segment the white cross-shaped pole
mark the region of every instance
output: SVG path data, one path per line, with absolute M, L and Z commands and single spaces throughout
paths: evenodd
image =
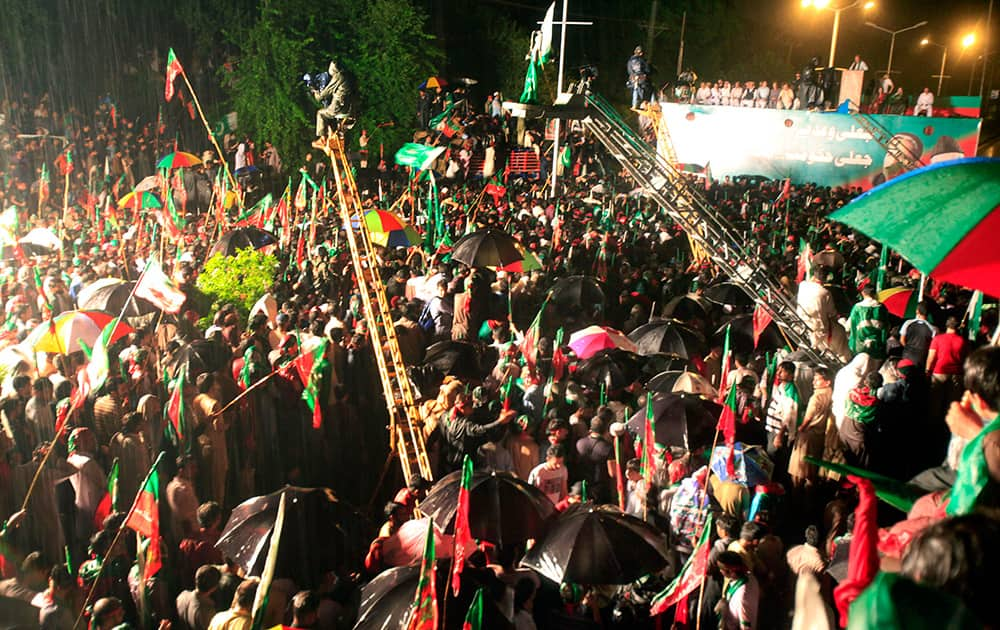
M 553 25 L 559 24 L 560 28 L 560 37 L 559 60 L 557 83 L 557 97 L 563 93 L 563 87 L 564 55 L 566 39 L 566 27 L 571 25 L 588 26 L 594 24 L 590 22 L 568 22 L 568 0 L 562 0 L 562 21 L 553 21 Z M 553 159 L 552 164 L 552 175 L 550 191 L 550 197 L 555 197 L 557 188 L 557 174 L 559 158 L 560 119 L 556 118 L 554 126 Z

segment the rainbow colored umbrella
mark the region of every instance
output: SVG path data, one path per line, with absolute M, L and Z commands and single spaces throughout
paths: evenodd
M 434 76 L 430 77 L 418 87 L 422 89 L 433 89 L 441 87 L 442 88 L 448 85 L 446 80 L 440 77 Z
M 638 351 L 635 344 L 622 332 L 609 327 L 598 326 L 594 325 L 575 332 L 570 336 L 569 346 L 580 359 L 587 359 L 594 356 L 598 351 L 618 348 L 632 352 Z
M 163 207 L 156 195 L 149 191 L 143 191 L 133 190 L 122 197 L 117 204 L 120 209 L 129 206 L 141 208 L 152 208 L 157 209 Z
M 177 151 L 162 158 L 157 165 L 157 169 L 165 169 L 188 168 L 202 164 L 201 159 L 190 153 Z
M 895 288 L 886 289 L 878 293 L 878 299 L 885 307 L 888 312 L 902 319 L 910 319 L 916 316 L 916 309 L 918 302 L 918 292 L 914 289 L 902 287 L 893 287 Z
M 1000 230 L 1000 159 L 967 158 L 931 165 L 903 175 L 872 189 L 828 217 L 856 229 L 896 251 L 921 271 L 938 280 L 981 290 L 993 296 L 1000 296 L 1000 249 L 996 243 Z
M 55 318 L 53 322 L 42 322 L 25 339 L 24 344 L 37 352 L 45 352 L 59 354 L 68 354 L 83 350 L 83 344 L 92 349 L 105 326 L 115 317 L 103 311 L 87 310 L 75 310 L 62 313 Z M 110 342 L 111 343 L 130 333 L 135 332 L 133 328 L 122 321 L 116 328 Z
M 373 210 L 365 213 L 364 217 L 366 226 L 371 236 L 372 241 L 379 245 L 386 247 L 408 247 L 422 243 L 422 238 L 418 232 L 395 214 L 384 210 Z M 356 215 L 352 219 L 352 223 L 356 228 L 358 223 Z

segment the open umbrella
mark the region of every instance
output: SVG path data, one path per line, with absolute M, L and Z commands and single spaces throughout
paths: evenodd
M 202 162 L 197 156 L 186 152 L 178 151 L 164 156 L 157 164 L 157 169 L 164 169 L 187 168 L 202 164 Z
M 662 373 L 672 371 L 683 371 L 691 368 L 690 360 L 667 353 L 654 353 L 652 354 L 640 355 L 642 363 L 640 376 L 644 384 L 648 384 L 653 379 Z M 659 391 L 669 392 L 669 389 Z
M 681 376 L 687 372 L 683 370 L 668 370 L 656 374 L 645 383 L 646 390 L 650 392 L 667 393 L 674 393 L 673 386 Z
M 663 315 L 666 317 L 681 321 L 688 321 L 692 319 L 708 320 L 708 314 L 706 306 L 698 298 L 688 295 L 682 295 L 672 299 L 664 306 Z
M 748 314 L 735 317 L 718 328 L 713 335 L 716 342 L 722 345 L 726 332 L 726 327 L 730 326 L 730 347 L 733 352 L 750 355 L 756 351 L 761 352 L 772 351 L 783 347 L 787 345 L 776 323 L 772 321 L 763 330 L 755 349 L 753 338 L 753 316 Z
M 550 291 L 550 306 L 555 306 L 558 310 L 574 311 L 582 309 L 592 310 L 594 304 L 605 305 L 605 294 L 600 284 L 595 278 L 581 275 L 576 275 L 558 279 L 553 285 Z
M 684 371 L 675 379 L 670 392 L 677 393 L 685 393 L 699 395 L 714 401 L 718 398 L 718 391 L 709 383 L 708 379 L 694 372 Z
M 574 377 L 580 382 L 591 387 L 596 390 L 603 384 L 608 392 L 623 389 L 640 378 L 639 356 L 625 350 L 613 349 L 611 350 L 602 350 L 580 363 Z
M 587 585 L 628 584 L 646 575 L 657 572 L 666 566 L 668 553 L 664 536 L 655 528 L 613 506 L 584 503 L 572 507 L 554 519 L 545 537 L 535 544 L 522 561 L 522 565 L 530 568 L 556 583 L 568 582 Z
M 889 313 L 901 319 L 909 319 L 915 317 L 919 293 L 915 290 L 911 288 L 901 287 L 893 287 L 882 291 L 878 293 L 878 301 L 881 302 Z
M 161 208 L 162 205 L 158 197 L 153 193 L 149 191 L 143 191 L 133 190 L 118 200 L 117 207 L 122 208 L 130 206 L 141 209 L 150 208 Z
M 525 250 L 523 254 L 523 259 L 500 268 L 500 270 L 513 273 L 522 273 L 542 269 L 542 264 L 533 252 Z
M 231 352 L 227 344 L 204 339 L 200 339 L 183 345 L 176 349 L 166 364 L 166 370 L 169 378 L 175 378 L 182 370 L 186 370 L 188 376 L 192 381 L 198 375 L 205 372 L 214 372 L 224 367 L 231 358 Z
M 723 481 L 734 482 L 749 488 L 766 483 L 770 480 L 774 465 L 760 446 L 748 446 L 736 441 L 733 448 L 734 452 L 734 475 L 729 475 L 728 470 L 728 463 L 729 446 L 717 446 L 713 453 L 710 465 L 710 469 Z
M 441 77 L 436 76 L 432 76 L 425 80 L 419 87 L 422 89 L 434 89 L 440 87 L 444 87 L 448 85 L 447 81 Z
M 286 494 L 285 516 L 274 577 L 289 578 L 299 584 L 317 584 L 326 572 L 344 567 L 356 566 L 362 561 L 366 542 L 366 533 L 362 531 L 363 517 L 355 510 L 336 498 L 330 489 L 287 486 L 271 494 L 248 499 L 234 509 L 216 545 L 223 555 L 230 558 L 250 576 L 260 576 L 264 566 L 281 495 Z
M 395 567 L 382 572 L 361 589 L 361 598 L 357 621 L 354 626 L 354 630 L 401 630 L 406 627 L 416 595 L 421 566 L 417 565 Z
M 636 345 L 622 332 L 606 326 L 590 326 L 572 333 L 568 344 L 578 357 L 585 359 L 592 357 L 601 350 L 620 349 L 633 352 L 637 350 Z
M 451 256 L 453 261 L 459 262 L 472 267 L 502 267 L 519 261 L 523 259 L 522 251 L 514 237 L 502 231 L 491 228 L 487 228 L 465 235 L 454 244 Z
M 469 493 L 470 509 L 470 530 L 473 538 L 484 540 L 500 545 L 508 545 L 539 537 L 543 532 L 546 521 L 555 511 L 553 504 L 538 488 L 506 472 L 500 472 L 478 470 L 474 472 Z M 453 532 L 461 481 L 461 470 L 446 475 L 436 482 L 427 496 L 420 504 L 421 512 L 434 518 L 435 523 L 440 523 L 445 532 Z
M 1000 248 L 996 247 L 996 235 L 1000 233 L 1000 159 L 970 158 L 930 165 L 900 176 L 870 190 L 828 217 L 846 224 L 900 253 L 919 270 L 938 280 L 981 290 L 993 296 L 1000 296 Z
M 121 313 L 126 301 L 130 296 L 135 285 L 134 281 L 127 282 L 116 278 L 101 278 L 81 289 L 77 297 L 78 309 L 103 311 L 117 315 Z M 124 312 L 125 318 L 138 317 L 158 312 L 158 308 L 146 300 L 132 296 L 132 298 Z
M 754 304 L 752 299 L 743 288 L 736 284 L 731 282 L 723 282 L 710 287 L 705 290 L 705 297 L 709 300 L 720 305 L 738 307 L 748 307 Z
M 30 333 L 23 343 L 37 352 L 44 352 L 60 354 L 68 354 L 82 350 L 81 342 L 92 349 L 104 328 L 114 317 L 109 312 L 74 310 L 61 313 L 51 322 L 42 322 Z M 135 330 L 122 321 L 116 328 L 114 334 L 109 341 L 110 344 Z
M 224 256 L 235 256 L 238 250 L 248 248 L 261 249 L 267 246 L 276 244 L 278 240 L 274 235 L 253 226 L 237 228 L 225 233 L 220 238 L 212 247 L 206 259 L 210 258 L 219 252 Z
M 837 250 L 824 249 L 812 255 L 811 261 L 814 268 L 820 266 L 833 270 L 841 268 L 845 264 L 845 260 L 843 254 Z
M 409 225 L 395 214 L 384 210 L 372 210 L 364 214 L 365 224 L 373 240 L 376 244 L 386 247 L 407 247 L 419 244 L 422 240 L 420 235 Z M 356 216 L 351 219 L 356 228 L 358 223 Z
M 479 353 L 476 346 L 471 343 L 451 340 L 444 340 L 431 345 L 426 351 L 423 364 L 433 366 L 445 376 L 449 375 L 459 378 L 479 378 L 481 370 Z
M 53 231 L 47 228 L 34 228 L 18 241 L 23 252 L 27 255 L 38 255 L 43 256 L 53 254 L 59 252 L 62 248 L 62 241 Z
M 635 344 L 640 354 L 666 353 L 675 355 L 687 359 L 704 352 L 705 340 L 699 332 L 678 322 L 671 320 L 658 320 L 640 326 L 631 332 L 628 336 Z
M 691 450 L 701 446 L 710 446 L 713 440 L 720 412 L 722 408 L 719 404 L 696 395 L 680 393 L 654 394 L 653 409 L 653 416 L 655 420 L 655 441 L 665 446 L 678 446 Z M 628 426 L 633 433 L 642 435 L 645 422 L 645 409 L 643 408 L 629 419 Z
M 162 181 L 159 175 L 151 175 L 146 177 L 137 184 L 134 189 L 135 192 L 140 192 L 160 189 L 162 186 Z

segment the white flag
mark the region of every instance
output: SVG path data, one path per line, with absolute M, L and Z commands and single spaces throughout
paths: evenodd
M 539 55 L 539 62 L 544 64 L 550 61 L 554 54 L 552 47 L 553 37 L 553 26 L 555 6 L 556 2 L 553 2 L 548 9 L 543 20 L 541 27 L 541 36 L 538 49 Z
M 186 300 L 186 296 L 163 271 L 159 261 L 151 260 L 141 278 L 135 290 L 135 295 L 150 302 L 165 312 L 172 314 L 178 313 Z

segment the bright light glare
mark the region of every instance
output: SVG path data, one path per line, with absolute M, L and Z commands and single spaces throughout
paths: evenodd
M 930 40 L 926 38 L 925 38 L 921 40 L 920 44 L 925 46 L 926 44 L 927 46 L 930 42 Z
M 875 2 L 873 1 L 868 1 L 863 5 L 863 9 L 866 10 L 870 10 L 874 8 L 875 6 Z
M 803 8 L 807 8 L 812 5 L 812 1 L 810 0 L 801 0 L 801 5 Z
M 975 42 L 975 33 L 969 33 L 963 37 L 962 42 L 962 46 L 966 48 L 974 44 Z
M 830 3 L 830 0 L 812 0 L 812 4 L 818 9 L 822 9 L 827 7 Z

